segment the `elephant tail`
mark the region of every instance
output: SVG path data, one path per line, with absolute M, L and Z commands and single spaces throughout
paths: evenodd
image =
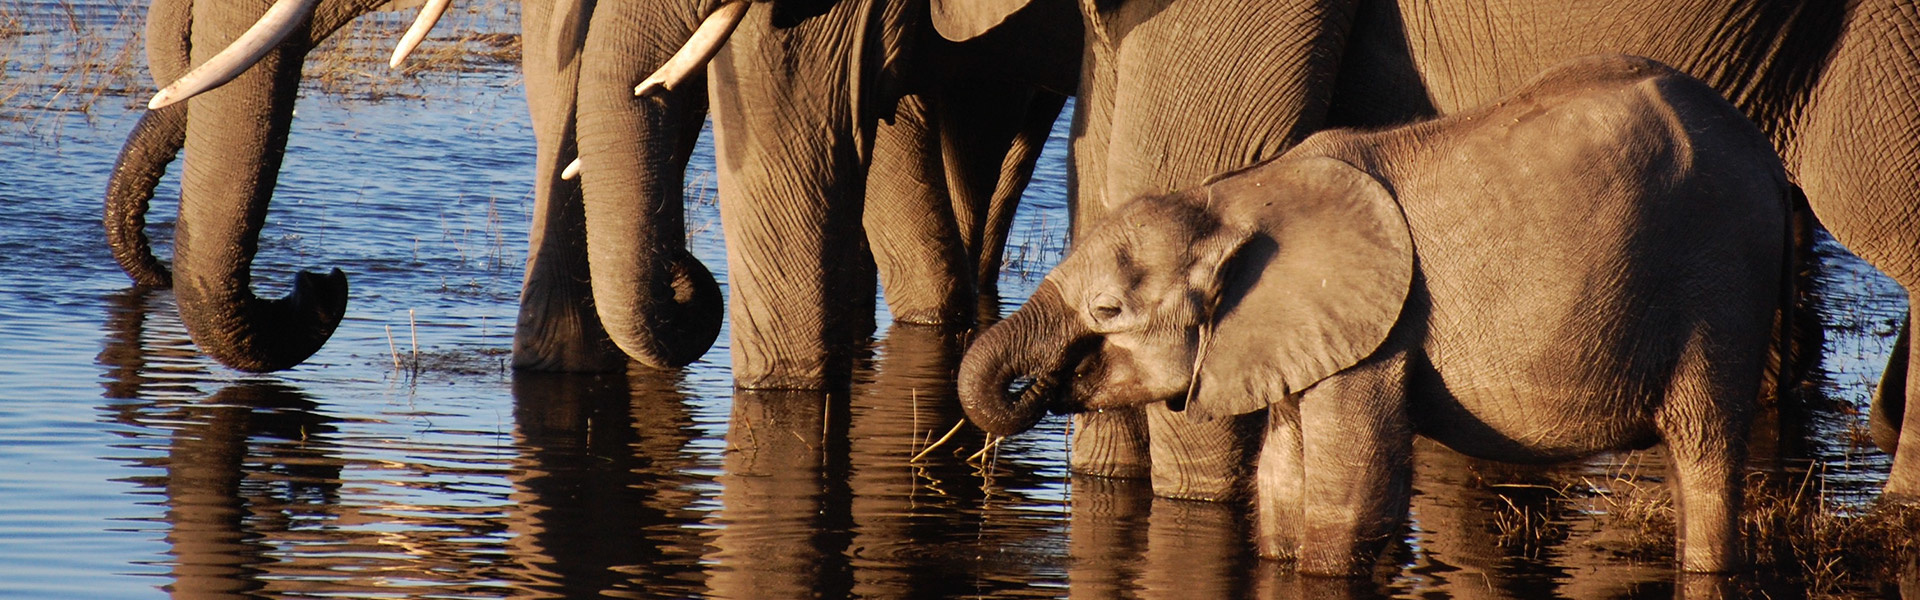
M 1796 186 L 1792 186 L 1787 200 L 1789 233 L 1783 245 L 1778 303 L 1777 307 L 1762 398 L 1780 409 L 1797 409 L 1795 392 L 1806 380 L 1820 356 L 1824 341 L 1824 332 L 1806 294 L 1812 276 L 1815 257 L 1812 251 L 1813 233 L 1817 225 L 1804 193 Z

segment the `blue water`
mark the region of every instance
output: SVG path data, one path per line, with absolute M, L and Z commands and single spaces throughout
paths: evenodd
M 1056 418 L 971 463 L 983 440 L 969 431 L 917 464 L 908 459 L 959 421 L 950 378 L 956 342 L 885 320 L 845 395 L 737 392 L 731 386 L 726 332 L 705 358 L 680 371 L 598 376 L 516 375 L 506 368 L 529 223 L 533 146 L 518 74 L 510 65 L 407 82 L 408 95 L 383 99 L 311 88 L 301 103 L 255 274 L 262 295 L 281 295 L 295 270 L 340 267 L 353 279 L 348 318 L 324 349 L 299 368 L 266 376 L 235 373 L 196 353 L 166 292 L 134 293 L 108 254 L 98 221 L 103 183 L 122 139 L 139 115 L 144 79 L 85 73 L 78 63 L 112 60 L 127 40 L 83 41 L 57 26 L 61 4 L 26 4 L 35 35 L 0 40 L 9 64 L 0 85 L 0 405 L 0 598 L 303 597 L 897 597 L 976 596 L 1213 597 L 1328 592 L 1252 557 L 1242 507 L 1152 498 L 1144 483 L 1069 476 L 1064 420 Z M 1336 593 L 1404 597 L 1672 596 L 1671 567 L 1607 552 L 1605 488 L 1658 477 L 1658 453 L 1612 457 L 1558 471 L 1564 480 L 1599 482 L 1545 498 L 1516 495 L 1498 472 L 1424 449 L 1412 528 L 1383 561 L 1378 588 Z M 1897 287 L 1827 241 L 1818 281 L 1829 346 L 1816 385 L 1834 408 L 1819 414 L 1807 452 L 1786 462 L 1839 506 L 1864 506 L 1877 491 L 1887 457 L 1850 437 L 1883 362 L 1904 304 Z M 1010 311 L 1059 257 L 1065 240 L 1066 121 L 1062 118 L 1020 211 L 1001 288 Z M 724 250 L 710 188 L 688 192 L 692 250 L 724 279 Z M 1546 509 L 1560 539 L 1518 544 L 1497 540 L 1502 504 Z M 152 214 L 164 257 L 177 189 L 167 180 Z M 128 29 L 121 5 L 84 5 L 89 26 Z M 130 92 L 86 99 L 61 81 L 117 81 Z M 710 142 L 702 140 L 689 182 L 710 187 Z

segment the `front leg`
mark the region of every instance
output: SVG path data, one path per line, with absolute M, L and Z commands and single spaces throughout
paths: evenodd
M 1303 484 L 1299 488 L 1301 504 L 1298 569 L 1302 574 L 1332 576 L 1364 575 L 1408 511 L 1411 487 L 1412 429 L 1406 413 L 1406 358 L 1403 352 L 1371 359 L 1318 383 L 1299 396 Z
M 1296 560 L 1300 541 L 1300 519 L 1304 499 L 1301 494 L 1304 483 L 1300 414 L 1297 395 L 1268 408 L 1268 423 L 1256 470 L 1255 529 L 1257 552 L 1265 559 Z

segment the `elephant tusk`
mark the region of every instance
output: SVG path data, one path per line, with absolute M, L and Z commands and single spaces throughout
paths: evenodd
M 277 0 L 256 23 L 228 46 L 206 62 L 190 71 L 157 93 L 148 104 L 148 109 L 157 109 L 192 97 L 230 81 L 259 61 L 291 33 L 306 21 L 319 0 Z
M 1184 398 L 1181 402 L 1180 410 L 1191 408 L 1200 388 L 1200 373 L 1203 362 L 1210 351 L 1210 347 L 1213 340 L 1213 328 L 1211 324 L 1211 316 L 1209 313 L 1209 323 L 1203 323 L 1199 329 L 1199 338 L 1193 364 L 1190 371 L 1189 385 Z M 1211 308 L 1208 312 L 1212 312 Z
M 582 163 L 579 158 L 574 158 L 562 171 L 560 175 L 563 180 L 571 180 L 577 177 L 581 169 Z
M 745 1 L 734 1 L 722 5 L 706 18 L 685 45 L 662 66 L 634 89 L 634 96 L 642 96 L 659 91 L 670 91 L 698 70 L 703 69 L 725 43 L 738 25 L 742 21 L 750 3 Z
M 413 23 L 402 37 L 389 62 L 389 67 L 397 69 L 418 46 L 449 8 L 451 0 L 428 0 Z

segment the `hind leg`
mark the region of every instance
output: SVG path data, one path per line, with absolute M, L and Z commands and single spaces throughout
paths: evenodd
M 1714 360 L 1707 347 L 1742 348 L 1737 344 L 1696 342 L 1692 344 L 1669 388 L 1668 399 L 1656 416 L 1656 425 L 1666 443 L 1671 461 L 1669 480 L 1676 506 L 1677 557 L 1684 572 L 1718 573 L 1733 571 L 1742 567 L 1738 520 L 1742 500 L 1742 473 L 1747 453 L 1747 434 L 1752 416 L 1751 400 L 1757 392 L 1762 356 L 1743 356 L 1738 360 Z
M 1888 364 L 1888 375 L 1882 377 L 1882 391 L 1877 392 L 1872 413 L 1875 422 L 1875 440 L 1894 456 L 1893 466 L 1883 494 L 1884 499 L 1908 503 L 1920 502 L 1920 411 L 1905 411 L 1906 400 L 1920 393 L 1920 380 L 1910 376 L 1919 367 L 1920 355 L 1911 345 L 1915 339 L 1908 330 L 1915 314 L 1920 314 L 1919 307 L 1910 307 L 1907 323 L 1903 325 L 1901 341 L 1908 344 L 1894 353 L 1893 360 L 1902 364 Z M 1920 296 L 1910 291 L 1910 299 Z
M 1841 44 L 1834 50 L 1802 116 L 1794 156 L 1797 177 L 1819 219 L 1841 244 L 1905 287 L 1911 301 L 1920 291 L 1920 204 L 1913 201 L 1920 188 L 1920 109 L 1920 59 L 1908 51 L 1920 30 L 1920 11 L 1911 3 L 1877 0 L 1863 4 L 1849 23 Z M 1901 420 L 1906 443 L 1899 445 L 1883 497 L 1911 501 L 1920 499 L 1920 418 L 1908 413 Z M 1908 377 L 1903 388 L 1907 397 L 1920 392 L 1920 383 Z M 1917 354 L 1910 351 L 1907 358 L 1910 370 Z

